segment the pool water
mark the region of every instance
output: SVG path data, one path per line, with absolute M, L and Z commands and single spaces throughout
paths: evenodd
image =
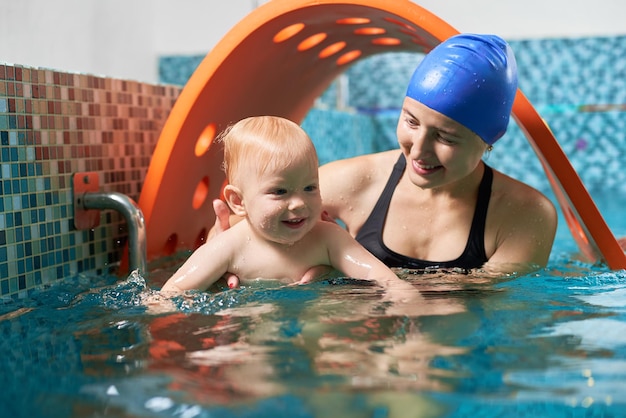
M 389 313 L 379 290 L 362 282 L 338 278 L 299 287 L 269 286 L 228 290 L 222 287 L 175 298 L 170 305 L 146 307 L 158 288 L 176 268 L 176 261 L 153 267 L 146 279 L 133 274 L 127 278 L 80 276 L 36 293 L 32 299 L 0 305 L 0 417 L 365 417 L 626 416 L 626 272 L 578 261 L 575 244 L 562 221 L 549 266 L 535 274 L 491 282 L 462 282 L 454 275 L 407 276 L 423 299 L 411 314 Z M 619 235 L 626 235 L 626 223 L 621 214 L 625 201 L 596 198 L 607 223 Z

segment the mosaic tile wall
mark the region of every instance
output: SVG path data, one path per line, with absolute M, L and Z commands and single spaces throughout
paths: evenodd
M 128 236 L 122 216 L 112 211 L 101 211 L 100 227 L 90 230 L 75 230 L 73 220 L 72 173 L 96 170 L 100 181 L 100 190 L 124 193 L 137 201 L 159 133 L 180 90 L 204 56 L 163 57 L 158 64 L 163 86 L 0 63 L 0 300 L 26 296 L 35 287 L 86 272 L 104 273 L 116 268 Z M 586 186 L 594 193 L 626 193 L 626 172 L 620 168 L 626 157 L 626 37 L 533 40 L 510 42 L 517 54 L 521 88 L 550 125 Z M 322 162 L 396 147 L 395 126 L 406 83 L 421 54 L 400 53 L 375 56 L 354 65 L 344 75 L 347 92 L 335 82 L 320 98 L 303 123 L 316 144 Z M 514 122 L 487 160 L 493 166 L 546 192 L 550 190 L 537 158 Z
M 148 166 L 162 126 L 181 88 L 173 86 L 157 86 L 128 81 L 42 69 L 0 64 L 0 298 L 23 297 L 33 288 L 84 272 L 109 273 L 120 259 L 127 237 L 125 221 L 121 215 L 112 211 L 100 211 L 100 226 L 89 230 L 75 230 L 73 217 L 72 175 L 78 172 L 93 171 L 99 173 L 100 191 L 122 193 L 137 201 Z
M 520 88 L 550 126 L 583 182 L 592 193 L 616 192 L 626 194 L 626 170 L 621 169 L 626 157 L 626 36 L 509 41 L 517 57 Z M 347 70 L 348 88 L 345 106 L 353 112 L 326 110 L 336 107 L 337 83 L 331 86 L 320 99 L 317 108 L 311 111 L 302 124 L 316 143 L 322 162 L 346 156 L 396 147 L 395 130 L 399 109 L 412 71 L 423 55 L 412 53 L 389 53 L 375 56 L 359 62 Z M 488 158 L 488 164 L 549 194 L 551 190 L 538 160 L 524 135 L 513 121 L 505 137 L 498 142 Z M 202 57 L 164 57 L 160 64 L 160 72 L 163 82 L 183 85 Z

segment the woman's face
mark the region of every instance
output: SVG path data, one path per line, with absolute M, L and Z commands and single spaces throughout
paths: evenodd
M 464 179 L 476 169 L 488 145 L 478 135 L 459 123 L 411 98 L 406 97 L 404 101 L 402 111 L 397 128 L 397 136 L 399 144 L 407 160 L 407 172 L 411 181 L 420 188 L 430 189 L 453 184 Z
M 282 244 L 292 244 L 305 236 L 320 219 L 322 210 L 321 196 L 319 189 L 318 168 L 309 161 L 292 162 L 288 167 L 283 169 L 269 170 L 261 174 L 251 175 L 245 182 L 241 189 L 243 193 L 243 201 L 251 227 L 261 236 L 270 241 Z

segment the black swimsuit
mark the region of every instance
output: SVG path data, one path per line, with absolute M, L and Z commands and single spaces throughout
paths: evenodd
M 487 260 L 484 244 L 484 234 L 486 217 L 491 193 L 491 188 L 493 176 L 492 169 L 485 164 L 485 170 L 479 188 L 477 202 L 466 247 L 461 255 L 455 260 L 436 262 L 411 258 L 397 253 L 391 250 L 383 243 L 382 234 L 392 195 L 406 167 L 406 161 L 403 155 L 401 154 L 379 199 L 369 217 L 356 236 L 357 241 L 388 266 L 422 270 L 459 268 L 468 270 L 481 267 Z

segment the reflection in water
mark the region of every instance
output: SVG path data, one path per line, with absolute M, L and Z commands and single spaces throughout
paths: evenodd
M 370 409 L 382 405 L 386 408 L 393 408 L 386 400 L 418 408 L 419 416 L 428 416 L 428 410 L 439 411 L 435 403 L 415 394 L 407 396 L 405 391 L 423 389 L 441 390 L 442 386 L 434 377 L 451 373 L 432 369 L 428 364 L 434 356 L 454 354 L 465 350 L 432 343 L 420 329 L 419 317 L 423 315 L 431 317 L 463 312 L 462 304 L 457 300 L 446 303 L 425 300 L 415 310 L 415 316 L 388 316 L 385 311 L 389 306 L 383 302 L 378 289 L 356 283 L 335 280 L 330 283 L 316 284 L 304 287 L 257 290 L 247 289 L 238 290 L 242 304 L 208 315 L 173 313 L 156 318 L 150 326 L 152 362 L 151 369 L 173 368 L 177 373 L 169 373 L 177 378 L 169 386 L 188 395 L 187 402 L 205 404 L 240 405 L 273 397 L 296 395 L 308 400 L 307 404 L 322 415 L 343 410 L 342 416 L 360 416 L 362 412 L 354 412 L 350 392 L 368 391 L 372 400 L 381 398 L 370 406 L 367 401 L 362 408 Z
M 218 287 L 209 292 L 191 292 L 163 302 L 137 275 L 123 282 L 95 282 L 81 278 L 77 284 L 53 289 L 11 309 L 0 310 L 0 385 L 0 405 L 9 405 L 8 416 L 70 417 L 75 416 L 185 416 L 190 417 L 273 416 L 409 417 L 561 415 L 580 413 L 615 414 L 626 406 L 620 394 L 626 390 L 626 317 L 623 302 L 626 274 L 577 265 L 570 275 L 565 266 L 520 278 L 464 282 L 454 274 L 404 277 L 415 286 L 414 307 L 399 309 L 376 288 L 359 281 L 338 278 L 296 287 L 259 286 L 230 290 Z
M 391 316 L 379 307 L 375 298 L 363 297 L 364 289 L 355 292 L 354 288 L 346 288 L 327 293 L 305 312 L 307 319 L 301 335 L 302 343 L 313 359 L 317 373 L 324 376 L 343 377 L 342 384 L 352 388 L 373 390 L 378 389 L 400 390 L 407 389 L 441 389 L 445 385 L 435 377 L 449 373 L 430 367 L 431 360 L 438 355 L 446 356 L 463 352 L 462 348 L 445 346 L 431 340 L 428 329 L 429 319 L 437 316 L 458 314 L 465 311 L 460 300 L 434 300 L 423 298 L 421 305 L 415 307 L 412 316 Z

